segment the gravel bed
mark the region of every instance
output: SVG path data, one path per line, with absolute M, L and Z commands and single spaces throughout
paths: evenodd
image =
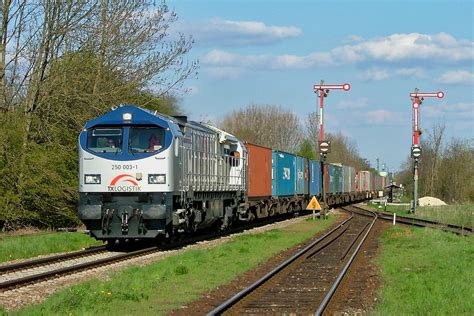
M 54 262 L 50 264 L 46 265 L 42 265 L 24 269 L 17 270 L 12 272 L 6 273 L 0 275 L 0 283 L 12 280 L 30 276 L 59 269 L 73 266 L 102 259 L 114 257 L 123 253 L 119 252 L 103 252 L 101 253 L 88 255 L 83 257 L 72 258 L 72 259 Z

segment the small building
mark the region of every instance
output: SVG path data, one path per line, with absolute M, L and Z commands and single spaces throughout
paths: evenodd
M 385 187 L 385 188 L 388 192 L 388 203 L 393 203 L 393 191 L 396 190 L 401 189 L 402 187 L 397 185 L 393 183 L 390 185 Z

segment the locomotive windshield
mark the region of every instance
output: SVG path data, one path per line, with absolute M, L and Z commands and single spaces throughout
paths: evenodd
M 154 152 L 158 151 L 162 149 L 164 145 L 164 140 L 165 136 L 164 129 L 159 127 L 154 126 L 152 127 L 130 127 L 130 135 L 129 144 L 130 152 L 135 153 L 143 153 Z
M 94 128 L 88 131 L 87 144 L 87 148 L 94 152 L 113 153 L 117 153 L 122 151 L 122 128 L 108 127 L 107 128 L 101 127 L 97 127 L 99 128 Z

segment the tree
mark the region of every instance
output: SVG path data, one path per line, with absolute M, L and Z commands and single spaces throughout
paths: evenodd
M 445 144 L 443 141 L 445 126 L 440 124 L 433 126 L 426 139 L 422 141 L 421 145 L 423 153 L 419 162 L 419 190 L 422 195 L 428 195 L 437 197 L 449 203 L 453 203 L 470 202 L 474 201 L 474 187 L 470 184 L 474 183 L 474 139 L 468 139 L 466 140 L 454 138 Z M 406 187 L 408 192 L 413 192 L 413 159 L 408 156 L 402 167 L 402 171 L 397 174 L 397 182 L 403 183 Z
M 474 188 L 472 184 L 474 181 L 474 139 L 463 140 L 454 138 L 448 143 L 439 163 L 439 177 L 437 177 L 435 182 L 436 192 L 440 198 L 449 203 L 474 202 Z
M 304 123 L 306 138 L 310 141 L 312 148 L 313 148 L 319 152 L 319 115 L 317 112 L 311 112 L 307 117 Z
M 341 163 L 345 165 L 353 166 L 358 170 L 371 170 L 371 169 L 366 160 L 360 157 L 355 143 L 351 141 L 348 137 L 340 133 L 335 134 L 327 133 L 325 138 L 331 142 L 331 151 L 328 155 L 328 162 L 333 163 Z
M 300 156 L 315 160 L 317 159 L 317 155 L 312 146 L 312 142 L 310 139 L 306 138 L 301 144 L 299 149 L 297 153 L 296 154 Z
M 297 151 L 304 137 L 304 133 L 298 118 L 290 111 L 284 110 L 282 107 L 273 105 L 251 105 L 244 109 L 233 112 L 225 117 L 222 125 L 223 129 L 248 142 L 287 152 L 294 153 Z
M 76 181 L 77 177 L 77 135 L 86 120 L 108 111 L 112 105 L 131 103 L 173 114 L 178 114 L 177 99 L 168 95 L 180 91 L 183 81 L 196 73 L 197 62 L 186 62 L 185 57 L 193 45 L 193 39 L 180 34 L 175 38 L 169 38 L 168 30 L 178 17 L 164 2 L 92 0 L 88 1 L 24 0 L 1 1 L 0 60 L 0 88 L 1 94 L 0 133 L 0 174 L 9 179 L 0 183 L 0 224 L 10 228 L 15 225 L 32 224 L 43 226 L 54 226 L 77 221 L 73 214 L 77 197 Z

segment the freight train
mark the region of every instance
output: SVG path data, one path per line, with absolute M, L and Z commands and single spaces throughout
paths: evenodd
M 92 236 L 99 240 L 116 241 L 169 238 L 180 234 L 192 234 L 200 229 L 213 226 L 223 230 L 238 222 L 245 222 L 285 213 L 295 212 L 304 209 L 312 195 L 321 199 L 321 177 L 324 178 L 328 205 L 368 199 L 384 187 L 384 178 L 368 171 L 358 171 L 352 167 L 339 164 L 325 164 L 323 177 L 320 162 L 280 151 L 244 142 L 232 135 L 211 125 L 189 121 L 184 117 L 172 117 L 130 105 L 120 105 L 109 112 L 86 123 L 79 136 L 79 200 L 78 215 Z

